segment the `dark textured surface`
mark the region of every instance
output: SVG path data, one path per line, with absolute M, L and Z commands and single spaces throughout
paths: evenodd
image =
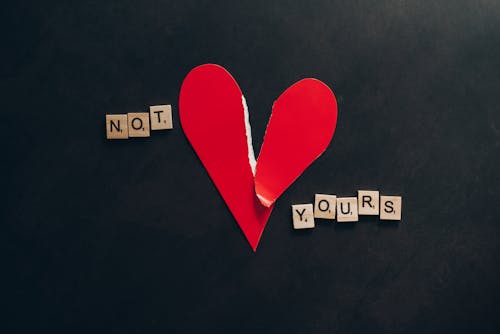
M 1 19 L 4 35 L 0 69 L 3 165 L 0 243 L 7 260 L 3 261 L 3 333 L 63 332 L 68 333 L 226 332 L 355 333 L 498 332 L 500 307 L 500 194 L 500 116 L 499 109 L 500 67 L 500 4 L 496 1 L 435 1 L 292 1 L 288 2 L 138 1 L 21 2 L 2 5 Z M 177 100 L 182 79 L 193 66 L 211 61 L 225 66 L 239 82 L 249 105 L 256 152 L 260 147 L 273 100 L 289 85 L 304 77 L 316 77 L 331 85 L 339 101 L 339 120 L 333 142 L 324 155 L 311 166 L 277 202 L 256 254 L 252 251 L 188 143 L 178 123 Z M 359 188 L 375 188 L 384 193 L 404 195 L 403 223 L 383 224 L 373 217 L 352 226 L 319 222 L 312 232 L 292 230 L 290 204 L 311 201 L 315 192 L 351 195 Z M 104 128 L 105 114 L 146 110 L 150 104 L 173 103 L 175 130 L 153 133 L 150 139 L 106 142 Z

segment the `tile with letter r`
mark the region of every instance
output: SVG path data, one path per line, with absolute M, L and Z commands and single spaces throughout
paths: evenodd
M 358 215 L 379 215 L 379 191 L 363 190 L 358 190 Z

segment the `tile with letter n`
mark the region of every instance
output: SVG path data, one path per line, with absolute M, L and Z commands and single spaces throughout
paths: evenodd
M 106 117 L 106 135 L 107 139 L 126 139 L 129 137 L 128 130 L 128 123 L 126 114 L 113 114 L 115 115 L 108 114 Z
M 293 225 L 294 229 L 299 229 L 314 228 L 315 226 L 313 210 L 313 204 L 298 204 L 296 205 L 292 205 L 292 209 Z
M 380 219 L 383 220 L 397 220 L 395 221 L 401 220 L 402 208 L 402 196 L 380 196 Z
M 337 200 L 337 222 L 358 222 L 358 201 L 357 197 L 346 197 L 342 198 L 340 196 Z
M 129 137 L 149 137 L 150 135 L 149 113 L 128 113 L 128 117 Z

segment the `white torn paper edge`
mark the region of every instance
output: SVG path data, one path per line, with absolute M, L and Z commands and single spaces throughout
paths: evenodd
M 246 134 L 247 140 L 248 156 L 249 162 L 253 175 L 255 176 L 256 165 L 256 161 L 252 142 L 251 125 L 250 125 L 248 108 L 247 106 L 245 97 L 242 94 L 242 103 L 244 111 L 244 115 Z

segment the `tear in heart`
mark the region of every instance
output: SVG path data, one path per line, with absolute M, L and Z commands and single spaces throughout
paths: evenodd
M 181 125 L 188 139 L 245 235 L 253 250 L 255 251 L 272 209 L 274 202 L 327 147 L 334 133 L 337 119 L 337 106 L 334 94 L 325 84 L 316 79 L 303 79 L 288 88 L 273 104 L 272 113 L 258 160 L 254 156 L 248 111 L 245 99 L 236 81 L 223 67 L 213 64 L 206 64 L 194 68 L 185 78 L 180 91 L 179 106 Z

